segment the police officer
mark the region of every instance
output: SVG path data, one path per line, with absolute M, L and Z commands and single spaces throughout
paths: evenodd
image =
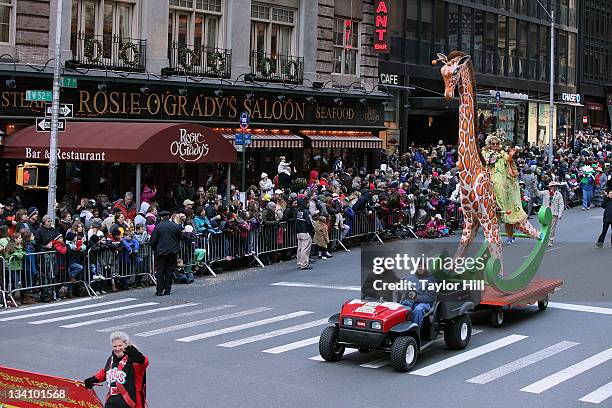
M 156 255 L 157 277 L 157 285 L 156 296 L 170 295 L 173 276 L 173 273 L 177 267 L 177 256 L 179 252 L 182 233 L 182 226 L 174 222 L 169 220 L 170 213 L 162 210 L 159 214 L 162 220 L 159 224 L 157 224 L 151 235 L 150 244 Z

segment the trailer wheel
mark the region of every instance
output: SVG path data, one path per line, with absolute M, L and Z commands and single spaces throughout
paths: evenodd
M 408 336 L 399 336 L 394 341 L 391 347 L 391 351 L 390 355 L 391 363 L 395 370 L 402 372 L 410 371 L 414 366 L 416 364 L 418 352 L 418 346 L 414 337 Z
M 538 309 L 541 311 L 543 311 L 547 309 L 549 300 L 548 299 L 548 295 L 544 300 L 538 301 Z
M 338 344 L 338 338 L 339 330 L 337 326 L 329 326 L 324 329 L 321 335 L 319 341 L 319 353 L 323 359 L 329 362 L 335 362 L 341 360 L 345 350 L 345 346 Z
M 505 319 L 503 308 L 499 307 L 499 308 L 492 309 L 490 315 L 490 325 L 493 327 L 497 328 L 502 326 L 504 322 L 504 317 Z
M 465 314 L 453 321 L 448 321 L 445 327 L 444 334 L 444 340 L 446 344 L 450 349 L 459 350 L 465 349 L 470 342 L 472 331 L 472 327 L 471 320 L 468 315 Z

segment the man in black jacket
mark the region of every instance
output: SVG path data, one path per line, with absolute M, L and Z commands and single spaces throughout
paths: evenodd
M 608 230 L 612 225 L 612 189 L 609 189 L 603 201 L 602 206 L 605 210 L 603 216 L 603 223 L 602 232 L 599 237 L 596 246 L 599 248 L 603 247 L 603 244 Z M 611 237 L 611 244 L 612 242 L 612 235 Z
M 151 235 L 150 244 L 156 255 L 157 277 L 157 285 L 156 296 L 170 295 L 172 282 L 173 273 L 177 267 L 177 256 L 179 251 L 182 234 L 182 227 L 174 222 L 168 219 L 170 213 L 162 210 L 159 214 L 162 220 L 159 224 L 157 224 Z
M 308 203 L 305 199 L 301 198 L 297 200 L 298 204 L 298 210 L 296 216 L 296 229 L 298 242 L 297 249 L 297 265 L 300 270 L 313 269 L 309 264 L 309 258 L 312 242 L 312 237 L 314 234 L 314 228 L 309 209 Z

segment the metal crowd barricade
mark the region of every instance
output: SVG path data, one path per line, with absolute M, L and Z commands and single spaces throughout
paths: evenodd
M 288 221 L 270 225 L 262 225 L 256 240 L 256 249 L 257 259 L 262 266 L 264 265 L 259 259 L 260 255 L 265 254 L 293 249 L 297 249 L 297 242 L 296 221 Z
M 383 231 L 383 226 L 381 220 L 380 213 L 375 211 L 362 211 L 350 216 L 346 216 L 345 222 L 350 228 L 345 238 L 349 238 L 372 235 L 381 243 L 383 242 L 378 233 Z
M 154 258 L 152 249 L 148 243 L 144 243 L 140 245 L 138 251 L 129 250 L 121 243 L 114 243 L 95 250 L 89 249 L 87 254 L 86 261 L 87 265 L 86 272 L 86 281 L 90 286 L 95 282 L 111 280 L 115 284 L 119 281 L 129 285 L 132 277 L 136 283 L 143 276 L 148 276 L 154 284 L 156 281 L 154 274 Z
M 6 274 L 5 263 L 5 258 L 2 256 L 0 256 L 0 268 L 1 278 L 0 282 L 2 286 L 0 288 L 0 293 L 2 297 L 2 304 L 4 308 L 8 308 L 7 297 L 8 282 L 8 278 Z
M 53 251 L 28 253 L 22 256 L 12 256 L 7 259 L 3 259 L 3 286 L 4 290 L 3 297 L 4 307 L 8 306 L 8 299 L 17 307 L 15 296 L 19 291 L 23 294 L 28 294 L 35 289 L 41 289 L 41 297 L 55 298 L 56 294 L 55 288 L 69 285 L 82 284 L 90 297 L 95 295 L 86 278 L 83 264 L 79 264 L 83 269 L 72 281 L 69 270 L 74 264 L 78 264 L 76 257 L 70 253 L 63 255 Z

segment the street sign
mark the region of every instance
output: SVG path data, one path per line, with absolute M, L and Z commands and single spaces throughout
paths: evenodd
M 501 99 L 501 92 L 497 91 L 495 95 L 496 101 L 500 101 Z
M 238 145 L 247 145 L 251 144 L 251 134 L 249 133 L 236 133 L 235 136 L 235 144 Z
M 46 132 L 51 130 L 51 118 L 47 118 L 37 117 L 36 120 L 36 131 L 39 132 Z M 65 131 L 66 127 L 66 119 L 58 119 L 58 131 L 63 132 Z
M 42 90 L 26 90 L 26 100 L 29 101 L 44 101 L 51 102 L 52 100 L 52 91 Z
M 588 124 L 588 116 L 583 116 L 583 124 Z
M 74 77 L 61 77 L 60 80 L 60 87 L 67 88 L 77 88 L 77 79 Z
M 244 147 L 241 143 L 240 145 L 236 144 L 235 147 L 237 152 L 240 153 L 244 151 Z
M 240 116 L 240 126 L 243 131 L 247 129 L 249 127 L 250 121 L 249 116 L 247 112 L 243 111 Z
M 60 108 L 59 117 L 62 118 L 73 118 L 73 104 L 66 104 L 62 103 L 61 105 L 60 103 Z M 52 114 L 52 105 L 50 104 L 46 104 L 45 111 L 45 116 L 50 117 Z

